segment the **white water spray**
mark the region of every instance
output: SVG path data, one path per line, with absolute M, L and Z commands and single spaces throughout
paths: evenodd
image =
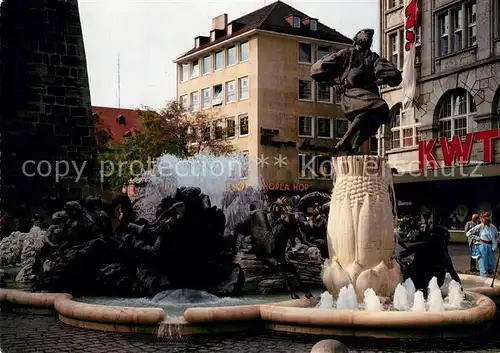
M 403 285 L 399 284 L 397 285 L 394 295 L 393 303 L 394 309 L 404 311 L 408 310 L 409 306 L 408 293 L 406 289 Z
M 461 308 L 464 300 L 464 293 L 463 295 L 461 284 L 455 281 L 456 280 L 452 280 L 449 282 L 448 289 L 448 295 L 447 300 L 449 305 L 455 308 Z
M 423 292 L 420 291 L 416 291 L 414 295 L 414 297 L 412 309 L 413 312 L 425 312 L 426 310 L 425 300 L 424 297 Z
M 408 298 L 408 304 L 409 306 L 413 305 L 415 293 L 416 293 L 416 288 L 411 278 L 407 278 L 403 284 L 406 290 Z
M 379 312 L 383 310 L 383 308 L 379 298 L 376 294 L 374 290 L 371 288 L 369 288 L 365 290 L 364 295 L 364 301 L 365 311 L 375 312 Z
M 334 300 L 332 295 L 327 291 L 325 291 L 325 292 L 321 294 L 320 300 L 317 306 L 317 308 L 326 309 L 332 309 L 334 306 Z

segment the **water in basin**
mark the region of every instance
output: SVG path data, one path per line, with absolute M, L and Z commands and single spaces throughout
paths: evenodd
M 153 307 L 162 308 L 167 316 L 182 316 L 186 309 L 194 307 L 215 307 L 244 305 L 263 304 L 290 300 L 290 294 L 280 294 L 249 295 L 240 297 L 218 297 L 212 294 L 202 291 L 189 289 L 176 289 L 162 292 L 151 298 L 129 298 L 107 297 L 84 297 L 76 298 L 77 301 L 94 304 L 113 306 L 146 307 Z

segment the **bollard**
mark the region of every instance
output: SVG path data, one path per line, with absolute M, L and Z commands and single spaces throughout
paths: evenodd
M 349 353 L 348 349 L 347 348 L 342 342 L 335 340 L 322 340 L 315 344 L 312 349 L 310 353 Z

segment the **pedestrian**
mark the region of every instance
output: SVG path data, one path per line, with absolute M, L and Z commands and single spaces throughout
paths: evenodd
M 480 275 L 483 277 L 487 277 L 492 274 L 495 268 L 495 261 L 494 252 L 496 251 L 498 243 L 498 232 L 496 227 L 491 222 L 491 218 L 489 212 L 483 212 L 480 216 L 481 223 L 470 229 L 467 233 L 467 237 L 477 237 L 480 243 L 479 248 L 480 253 L 479 264 Z
M 468 242 L 471 253 L 470 262 L 470 272 L 478 272 L 476 261 L 477 259 L 472 255 L 474 244 L 475 244 L 477 239 L 474 237 L 468 237 Z M 479 215 L 477 214 L 473 214 L 470 221 L 467 222 L 465 226 L 464 231 L 467 237 L 467 235 L 468 231 L 475 227 L 479 222 Z

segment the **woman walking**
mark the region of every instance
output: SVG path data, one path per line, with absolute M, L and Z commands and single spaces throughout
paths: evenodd
M 471 229 L 467 233 L 467 237 L 475 237 L 480 241 L 479 249 L 480 255 L 479 259 L 480 275 L 483 277 L 487 277 L 492 274 L 495 268 L 495 261 L 494 252 L 496 251 L 498 243 L 498 232 L 496 227 L 491 224 L 491 218 L 488 212 L 483 212 L 480 216 L 481 223 Z

